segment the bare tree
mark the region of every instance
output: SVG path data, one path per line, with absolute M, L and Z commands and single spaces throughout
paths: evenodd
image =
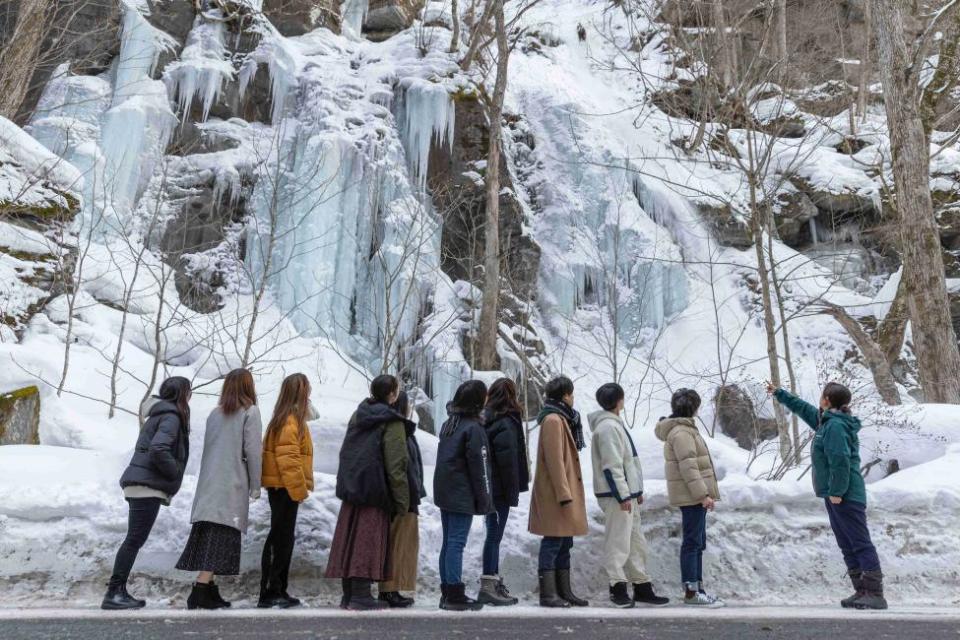
M 914 348 L 919 376 L 925 399 L 930 402 L 960 403 L 960 352 L 951 319 L 938 229 L 934 216 L 930 190 L 929 131 L 925 130 L 921 107 L 924 96 L 921 78 L 925 66 L 924 62 L 926 37 L 914 51 L 908 48 L 902 3 L 895 0 L 875 0 L 873 8 L 874 25 L 890 142 L 900 224 L 900 246 L 903 262 L 903 281 L 907 289 Z M 939 20 L 958 9 L 958 1 L 947 2 L 927 21 L 926 34 L 936 29 Z
M 48 27 L 47 21 L 53 4 L 50 0 L 31 0 L 24 2 L 20 2 L 15 25 L 8 41 L 0 50 L 0 116 L 13 120 L 16 116 L 21 104 L 25 98 L 38 63 L 43 53 L 43 46 Z M 8 7 L 13 4 L 12 0 L 5 0 Z
M 482 369 L 493 370 L 498 366 L 497 343 L 499 316 L 500 270 L 499 216 L 501 147 L 503 103 L 505 97 L 510 49 L 507 38 L 503 0 L 495 0 L 494 14 L 497 49 L 496 78 L 492 96 L 483 92 L 489 128 L 487 163 L 485 179 L 486 191 L 486 205 L 483 296 L 479 327 L 479 364 Z

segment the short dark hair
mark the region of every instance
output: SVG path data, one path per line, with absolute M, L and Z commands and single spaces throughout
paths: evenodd
M 372 398 L 379 402 L 386 403 L 390 395 L 396 391 L 399 387 L 399 381 L 392 375 L 384 374 L 378 376 L 371 382 L 370 389 Z
M 671 409 L 673 418 L 691 418 L 695 416 L 701 404 L 701 399 L 699 395 L 695 390 L 683 388 L 673 393 L 671 400 Z
M 561 375 L 549 381 L 544 388 L 545 398 L 556 401 L 560 401 L 565 396 L 572 394 L 574 391 L 574 385 L 571 379 Z
M 452 400 L 451 405 L 454 410 L 468 415 L 479 416 L 483 409 L 487 399 L 487 388 L 484 382 L 477 380 L 470 380 L 461 384 L 457 389 Z
M 625 393 L 623 388 L 617 383 L 606 383 L 597 389 L 596 394 L 596 399 L 599 405 L 605 410 L 610 411 L 614 410 L 619 402 L 625 398 Z
M 824 387 L 822 395 L 830 404 L 830 408 L 845 413 L 850 413 L 849 405 L 852 399 L 852 394 L 849 388 L 842 384 L 835 382 L 830 382 Z

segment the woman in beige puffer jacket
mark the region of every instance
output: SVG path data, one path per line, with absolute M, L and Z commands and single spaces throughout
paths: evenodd
M 693 390 L 681 389 L 674 393 L 671 402 L 672 415 L 660 421 L 655 428 L 656 435 L 664 444 L 665 474 L 670 504 L 680 508 L 682 516 L 682 541 L 680 553 L 681 576 L 684 586 L 684 604 L 711 607 L 723 606 L 722 600 L 705 592 L 702 585 L 702 558 L 706 545 L 706 513 L 714 509 L 714 502 L 720 498 L 716 474 L 708 448 L 696 425 L 695 418 L 701 403 L 700 396 Z

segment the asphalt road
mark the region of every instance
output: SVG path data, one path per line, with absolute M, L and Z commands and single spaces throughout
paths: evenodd
M 941 615 L 853 612 L 842 615 L 833 611 L 753 609 L 689 612 L 679 610 L 623 612 L 612 610 L 545 616 L 539 611 L 518 611 L 516 616 L 499 613 L 450 614 L 426 610 L 392 614 L 350 614 L 308 610 L 262 615 L 249 610 L 220 614 L 151 611 L 139 613 L 102 614 L 98 612 L 0 613 L 0 637 L 4 640 L 102 640 L 239 639 L 320 638 L 332 640 L 379 638 L 386 640 L 430 640 L 434 639 L 531 640 L 568 637 L 578 640 L 743 640 L 853 638 L 902 640 L 916 638 L 925 640 L 960 639 L 960 615 Z

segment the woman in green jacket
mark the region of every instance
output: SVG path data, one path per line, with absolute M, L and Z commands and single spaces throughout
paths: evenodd
M 824 387 L 818 408 L 789 393 L 768 383 L 768 391 L 779 402 L 815 430 L 811 451 L 814 488 L 817 496 L 824 499 L 831 526 L 843 555 L 855 591 L 853 595 L 841 601 L 843 608 L 874 609 L 887 609 L 887 604 L 883 594 L 883 579 L 879 557 L 871 540 L 866 518 L 866 494 L 865 485 L 861 472 L 858 433 L 862 423 L 850 413 L 851 392 L 846 386 L 831 381 Z

